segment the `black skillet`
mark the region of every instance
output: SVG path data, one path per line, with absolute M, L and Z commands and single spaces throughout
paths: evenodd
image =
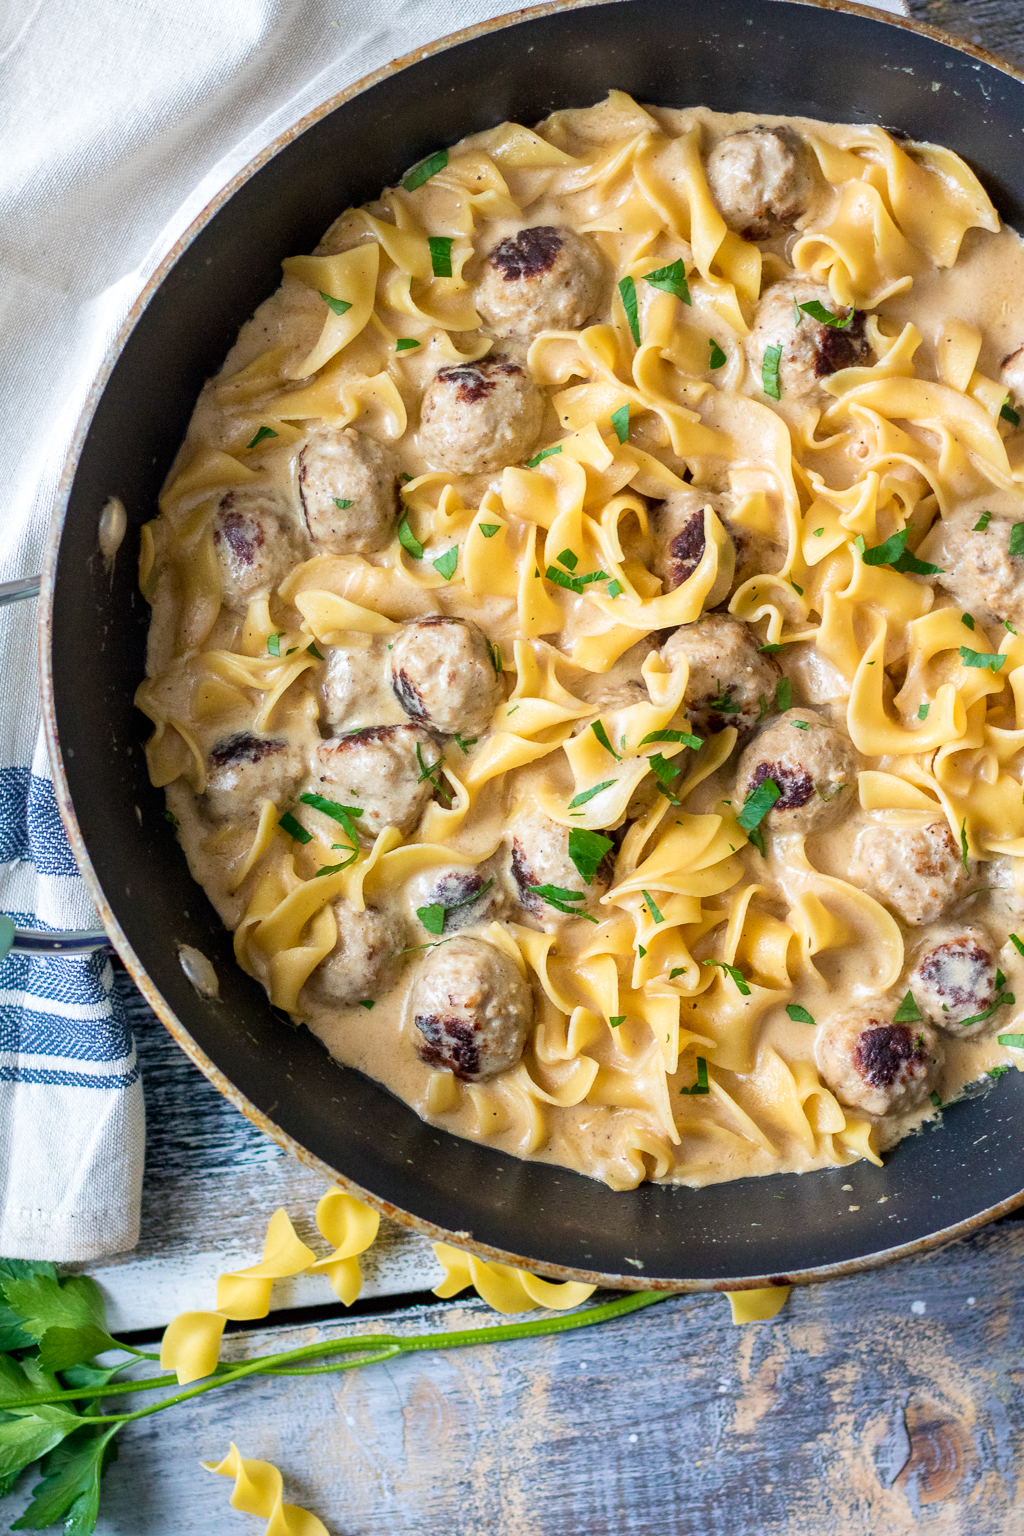
M 147 779 L 141 746 L 149 727 L 130 702 L 143 672 L 148 611 L 136 588 L 137 528 L 154 514 L 156 497 L 205 378 L 217 370 L 241 323 L 278 284 L 282 257 L 311 249 L 338 211 L 373 197 L 426 153 L 507 118 L 532 123 L 559 107 L 592 104 L 616 87 L 644 102 L 876 122 L 952 147 L 977 170 L 1004 219 L 1024 230 L 1024 81 L 985 56 L 926 29 L 859 9 L 773 0 L 622 0 L 598 5 L 555 4 L 476 27 L 399 62 L 330 101 L 276 142 L 199 217 L 142 294 L 95 387 L 69 463 L 66 515 L 56 524 L 43 603 L 43 684 L 58 791 L 69 832 L 109 932 L 141 989 L 191 1058 L 257 1125 L 400 1220 L 512 1262 L 626 1287 L 722 1288 L 843 1275 L 947 1240 L 1024 1202 L 1024 1075 L 1008 1074 L 988 1093 L 948 1110 L 941 1126 L 901 1143 L 880 1170 L 866 1164 L 805 1175 L 740 1181 L 699 1191 L 647 1185 L 625 1194 L 560 1169 L 518 1161 L 424 1125 L 410 1109 L 369 1080 L 334 1063 L 311 1035 L 276 1016 L 261 989 L 235 966 L 229 936 L 192 880 Z M 111 494 L 126 504 L 130 530 L 111 579 L 97 553 L 97 520 Z M 210 957 L 220 979 L 220 1001 L 204 1000 L 189 983 L 178 960 L 183 943 Z

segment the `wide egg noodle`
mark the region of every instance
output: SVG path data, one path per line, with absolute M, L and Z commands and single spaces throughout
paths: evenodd
M 140 547 L 140 587 L 153 610 L 148 668 L 136 701 L 155 726 L 146 753 L 192 867 L 233 934 L 237 961 L 344 1061 L 381 1079 L 431 1122 L 520 1156 L 554 1161 L 625 1191 L 650 1178 L 692 1183 L 873 1160 L 931 1110 L 878 1118 L 845 1103 L 815 1065 L 816 1032 L 835 1007 L 871 999 L 893 1009 L 923 930 L 906 926 L 853 869 L 855 834 L 946 826 L 973 877 L 961 918 L 990 926 L 1009 985 L 1024 986 L 1009 932 L 1024 903 L 1024 637 L 957 602 L 940 580 L 869 553 L 895 536 L 927 560 L 929 530 L 967 505 L 1024 522 L 1024 460 L 998 358 L 1024 336 L 1024 257 L 969 168 L 943 147 L 897 141 L 882 129 L 793 121 L 808 150 L 815 188 L 786 240 L 729 228 L 714 195 L 707 153 L 723 137 L 773 120 L 650 109 L 615 91 L 603 105 L 557 113 L 540 125 L 503 124 L 449 149 L 444 165 L 340 216 L 315 252 L 286 259 L 283 279 L 205 390 Z M 486 635 L 500 697 L 483 732 L 445 737 L 423 765 L 431 793 L 414 824 L 348 833 L 314 801 L 345 798 L 321 776 L 316 752 L 325 735 L 344 736 L 323 714 L 328 669 L 386 656 L 411 619 L 473 619 Z M 698 622 L 723 591 L 721 607 L 779 659 L 793 701 L 846 728 L 859 762 L 831 833 L 781 836 L 745 825 L 733 787 L 749 726 L 699 723 L 692 661 L 660 650 L 670 633 Z M 427 891 L 480 872 L 501 898 L 464 930 L 498 948 L 531 987 L 535 1020 L 520 1060 L 492 1077 L 470 1082 L 416 1057 L 410 985 L 422 958 L 454 935 L 425 925 Z M 419 405 L 435 369 L 508 357 L 527 369 L 546 411 L 533 454 L 485 474 L 454 474 L 423 457 Z M 591 242 L 606 267 L 606 300 L 575 330 L 544 328 L 528 339 L 490 334 L 476 302 L 482 256 L 510 233 L 563 223 Z M 751 350 L 764 292 L 797 278 L 820 281 L 829 304 L 861 311 L 867 355 L 821 378 L 812 403 L 769 396 Z M 375 553 L 335 553 L 310 540 L 302 453 L 311 433 L 356 433 L 401 468 L 400 509 Z M 611 836 L 608 871 L 586 918 L 523 907 L 510 877 L 511 821 L 525 805 L 571 834 Z M 296 555 L 286 571 L 230 607 L 222 573 L 223 509 L 257 497 L 286 508 Z M 393 985 L 349 1008 L 316 1001 L 316 976 L 345 949 L 344 914 L 384 914 L 401 934 Z M 286 796 L 258 788 L 244 814 L 213 820 L 208 799 L 213 748 L 255 736 L 296 750 L 306 769 Z M 369 1215 L 335 1191 L 317 1219 L 335 1252 L 317 1263 L 346 1301 L 355 1294 Z M 949 1042 L 940 1101 L 1018 1054 L 993 1038 L 1016 1027 L 1017 1005 L 1007 1001 L 989 1034 Z M 699 533 L 695 557 L 674 588 L 656 570 L 663 501 L 691 497 Z M 446 1256 L 450 1284 L 488 1286 L 502 1310 L 541 1299 L 513 1272 L 480 1273 Z M 183 1352 L 216 1359 L 219 1314 L 197 1314 Z M 407 719 L 393 694 L 356 695 L 371 727 Z M 234 1278 L 238 1307 L 260 1305 L 270 1280 L 262 1272 Z M 788 705 L 780 692 L 759 702 L 767 725 Z M 993 328 L 1002 291 L 1016 331 Z

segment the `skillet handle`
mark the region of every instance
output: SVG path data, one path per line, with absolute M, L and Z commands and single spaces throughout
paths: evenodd
M 10 953 L 26 954 L 36 956 L 81 955 L 112 948 L 104 930 L 89 930 L 78 932 L 18 929 L 9 918 L 0 914 L 0 961 Z M 38 596 L 41 588 L 41 577 L 31 577 L 0 584 L 0 607 Z

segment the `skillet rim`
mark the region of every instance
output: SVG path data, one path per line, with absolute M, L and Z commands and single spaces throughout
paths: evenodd
M 98 880 L 73 805 L 57 731 L 52 640 L 58 555 L 67 508 L 79 461 L 101 398 L 129 338 L 155 293 L 194 240 L 244 184 L 300 135 L 347 102 L 412 65 L 476 39 L 529 21 L 567 12 L 625 3 L 629 0 L 550 0 L 479 22 L 411 50 L 338 91 L 279 134 L 231 178 L 204 207 L 158 263 L 129 310 L 92 383 L 66 455 L 47 538 L 38 617 L 40 688 L 43 721 L 57 802 L 74 857 L 106 931 L 138 990 L 182 1050 L 218 1091 L 255 1126 L 310 1169 L 359 1198 L 385 1216 L 435 1241 L 447 1241 L 487 1259 L 507 1263 L 556 1280 L 576 1280 L 607 1288 L 684 1294 L 746 1290 L 781 1284 L 811 1284 L 854 1275 L 936 1249 L 1024 1206 L 1024 1189 L 965 1219 L 913 1240 L 836 1262 L 775 1274 L 706 1280 L 599 1272 L 532 1259 L 475 1239 L 469 1232 L 444 1228 L 377 1196 L 312 1153 L 244 1096 L 192 1037 L 150 979 L 121 926 Z M 892 26 L 935 41 L 1024 83 L 1024 72 L 987 50 L 932 25 L 848 0 L 780 0 L 786 4 L 848 14 Z

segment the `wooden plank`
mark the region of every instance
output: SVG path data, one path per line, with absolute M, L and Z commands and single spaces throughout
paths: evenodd
M 1018 68 L 1024 68 L 1024 29 L 1019 0 L 908 0 L 910 15 L 914 18 L 940 28 L 996 54 Z
M 219 1459 L 233 1438 L 244 1455 L 275 1460 L 285 1474 L 287 1499 L 315 1510 L 335 1536 L 461 1536 L 489 1530 L 508 1536 L 907 1536 L 925 1533 L 1020 1536 L 1024 1465 L 1024 1401 L 1019 1343 L 1024 1311 L 1024 1226 L 1007 1223 L 932 1255 L 880 1272 L 797 1292 L 775 1322 L 735 1328 L 721 1296 L 674 1298 L 622 1322 L 559 1337 L 410 1357 L 339 1376 L 244 1384 L 126 1430 L 119 1460 L 107 1475 L 99 1536 L 222 1536 L 261 1528 L 229 1510 L 230 1483 L 198 1471 L 197 1459 Z M 480 1303 L 456 1304 L 326 1327 L 264 1329 L 232 1339 L 232 1348 L 247 1353 L 381 1329 L 416 1332 L 496 1321 Z M 25 1506 L 25 1492 L 0 1502 L 0 1522 Z

